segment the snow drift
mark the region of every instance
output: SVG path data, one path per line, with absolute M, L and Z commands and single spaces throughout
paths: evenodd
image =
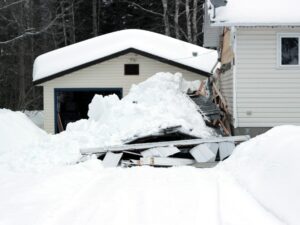
M 269 131 L 238 146 L 235 150 L 233 155 L 226 161 L 220 165 L 220 168 L 230 172 L 245 189 L 265 208 L 287 224 L 299 224 L 300 196 L 300 178 L 299 174 L 300 168 L 300 149 L 299 145 L 300 133 L 300 127 L 296 126 L 279 126 Z

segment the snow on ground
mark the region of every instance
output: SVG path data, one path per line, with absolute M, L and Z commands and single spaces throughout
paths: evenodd
M 300 218 L 299 214 L 300 210 L 300 177 L 299 173 L 300 169 L 300 154 L 299 150 L 300 126 L 281 126 L 272 129 L 266 133 L 238 146 L 232 156 L 222 166 L 222 168 L 232 174 L 243 187 L 264 207 L 284 221 L 288 224 L 299 224 Z
M 0 109 L 0 225 L 59 225 L 63 224 L 82 225 L 94 225 L 98 224 L 113 225 L 125 224 L 138 225 L 174 225 L 178 224 L 235 225 L 251 225 L 255 224 L 272 225 L 299 225 L 300 196 L 299 165 L 300 155 L 298 141 L 300 137 L 300 126 L 281 126 L 240 145 L 235 150 L 233 155 L 226 161 L 211 169 L 198 169 L 190 167 L 160 168 L 143 167 L 127 168 L 103 168 L 100 160 L 91 159 L 83 163 L 74 164 L 79 157 L 79 149 L 82 144 L 96 138 L 95 143 L 103 138 L 103 144 L 108 136 L 93 136 L 89 139 L 80 133 L 80 129 L 87 127 L 92 130 L 100 129 L 98 122 L 103 120 L 107 123 L 103 132 L 118 133 L 108 143 L 119 143 L 124 134 L 114 127 L 108 114 L 131 118 L 136 114 L 136 119 L 144 123 L 146 129 L 155 129 L 155 126 L 147 125 L 147 120 L 140 118 L 137 113 L 149 110 L 150 103 L 157 105 L 165 101 L 164 95 L 159 98 L 153 91 L 159 91 L 163 86 L 165 95 L 177 95 L 178 99 L 166 106 L 166 113 L 175 109 L 173 103 L 179 105 L 178 110 L 183 109 L 183 113 L 176 113 L 166 121 L 167 125 L 182 119 L 186 131 L 194 123 L 204 129 L 192 131 L 200 135 L 210 133 L 199 118 L 192 118 L 196 115 L 184 115 L 184 109 L 196 110 L 180 94 L 182 89 L 177 85 L 181 77 L 159 74 L 145 82 L 132 88 L 132 94 L 120 101 L 117 97 L 96 98 L 91 106 L 90 119 L 71 124 L 67 131 L 57 135 L 49 135 L 34 125 L 23 113 Z M 147 115 L 155 120 L 165 121 L 166 118 L 155 115 L 160 111 L 154 107 Z M 104 115 L 98 115 L 96 108 L 104 110 Z M 124 118 L 114 122 L 127 125 Z M 127 112 L 117 114 L 122 107 Z M 162 83 L 157 85 L 156 78 Z M 150 86 L 157 87 L 152 90 Z M 145 96 L 140 92 L 144 90 Z M 113 131 L 109 130 L 111 124 Z
M 245 25 L 249 26 L 262 25 L 299 25 L 300 17 L 298 10 L 300 6 L 300 0 L 287 0 L 283 2 L 279 0 L 250 0 L 228 0 L 226 6 L 216 8 L 215 15 L 213 7 L 210 11 L 211 19 L 215 25 Z M 208 0 L 208 5 L 210 5 L 212 1 Z
M 49 52 L 38 57 L 34 63 L 33 76 L 33 80 L 36 81 L 52 75 L 83 64 L 89 62 L 105 57 L 118 52 L 132 48 L 187 66 L 210 73 L 215 66 L 218 60 L 218 53 L 214 50 L 208 49 L 160 34 L 148 31 L 135 29 L 130 29 L 114 32 L 90 39 L 62 48 Z M 196 52 L 197 56 L 193 56 Z

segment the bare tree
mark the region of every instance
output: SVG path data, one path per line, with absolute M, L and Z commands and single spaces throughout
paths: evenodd
M 170 32 L 169 15 L 168 14 L 168 0 L 162 0 L 163 10 L 163 18 L 165 30 L 165 35 L 169 36 L 171 35 Z
M 180 39 L 179 26 L 179 12 L 180 4 L 180 0 L 175 0 L 175 8 L 174 19 L 174 23 L 175 37 L 178 39 Z
M 195 44 L 197 44 L 198 32 L 197 13 L 198 15 L 198 0 L 193 0 L 193 17 L 192 21 L 193 29 L 193 38 L 192 42 Z
M 185 6 L 186 22 L 187 38 L 188 42 L 192 42 L 192 31 L 191 27 L 190 12 L 190 0 L 185 0 Z

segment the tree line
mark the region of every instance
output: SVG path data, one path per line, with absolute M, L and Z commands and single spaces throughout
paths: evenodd
M 69 45 L 93 37 L 118 30 L 134 28 L 148 30 L 160 33 L 195 44 L 202 45 L 203 0 L 83 0 L 2 0 L 0 3 L 0 108 L 9 108 L 15 110 L 23 110 L 42 109 L 42 91 L 41 87 L 32 86 L 32 71 L 34 59 L 39 55 L 49 51 Z

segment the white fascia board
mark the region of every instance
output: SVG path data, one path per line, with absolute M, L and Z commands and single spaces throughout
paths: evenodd
M 233 47 L 234 57 L 233 74 L 233 110 L 234 128 L 237 128 L 239 124 L 239 120 L 237 110 L 237 74 L 236 68 L 237 64 L 238 57 L 237 52 L 237 36 L 236 29 L 237 28 L 233 27 L 231 28 L 231 32 L 235 32 L 231 35 L 234 35 Z

